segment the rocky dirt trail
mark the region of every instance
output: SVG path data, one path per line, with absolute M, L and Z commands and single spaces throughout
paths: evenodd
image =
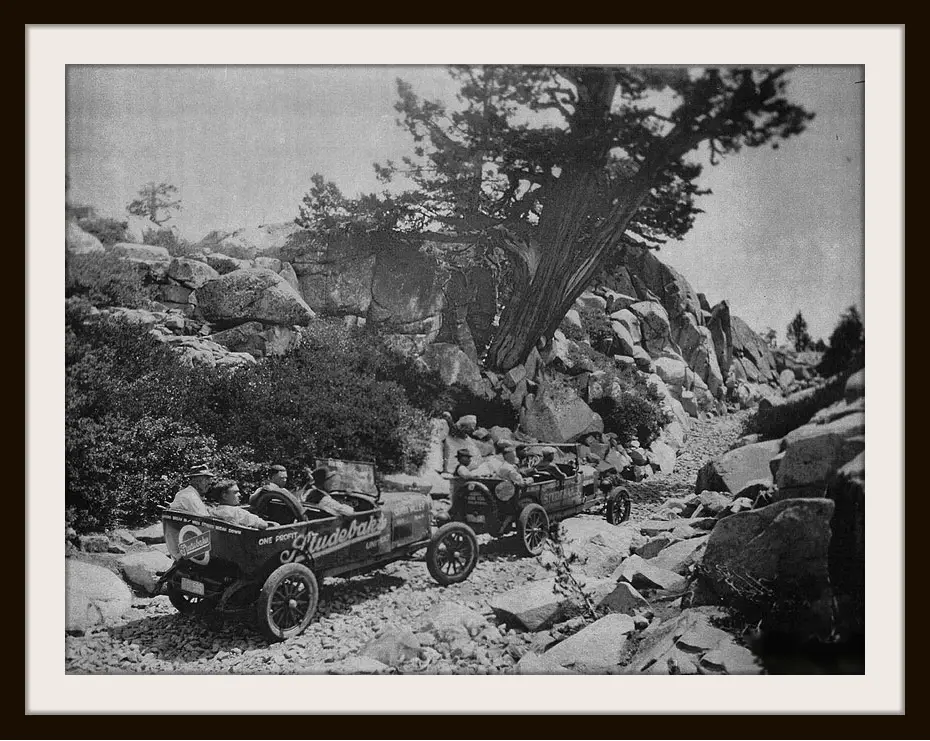
M 196 674 L 382 673 L 386 672 L 480 674 L 513 673 L 520 658 L 529 651 L 539 652 L 581 627 L 572 620 L 548 630 L 529 633 L 498 623 L 489 603 L 498 594 L 549 575 L 535 559 L 522 557 L 513 537 L 495 542 L 481 535 L 482 558 L 468 581 L 443 589 L 430 578 L 423 561 L 400 562 L 366 576 L 349 579 L 329 579 L 322 585 L 318 615 L 302 635 L 279 644 L 269 644 L 247 620 L 186 617 L 177 613 L 164 596 L 135 598 L 132 609 L 116 625 L 66 637 L 66 672 L 74 674 L 97 673 Z M 633 501 L 632 521 L 649 520 L 665 499 L 692 494 L 697 471 L 709 459 L 727 450 L 740 433 L 744 412 L 726 417 L 692 421 L 690 435 L 673 472 L 629 485 Z M 392 636 L 387 645 L 367 644 L 387 630 Z

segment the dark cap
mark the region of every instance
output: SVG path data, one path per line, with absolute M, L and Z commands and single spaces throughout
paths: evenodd
M 464 448 L 457 451 L 456 456 L 461 457 L 467 456 L 468 457 L 474 457 L 471 451 L 465 448 Z

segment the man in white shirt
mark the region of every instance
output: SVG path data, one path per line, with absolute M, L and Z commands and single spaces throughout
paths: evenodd
M 201 496 L 209 490 L 215 476 L 206 463 L 191 467 L 186 474 L 188 485 L 177 492 L 169 507 L 171 509 L 184 511 L 203 516 L 210 516 L 210 511 Z

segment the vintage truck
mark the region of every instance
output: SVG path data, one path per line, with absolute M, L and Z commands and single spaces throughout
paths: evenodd
M 173 606 L 181 612 L 253 613 L 262 632 L 271 640 L 283 640 L 301 633 L 309 624 L 318 605 L 320 579 L 333 576 L 347 577 L 368 572 L 426 549 L 426 565 L 432 577 L 443 586 L 464 581 L 476 567 L 479 550 L 474 530 L 463 523 L 448 523 L 437 529 L 430 526 L 430 501 L 419 494 L 381 493 L 375 482 L 375 465 L 368 462 L 327 459 L 319 461 L 338 474 L 330 492 L 334 499 L 353 508 L 353 514 L 334 516 L 309 505 L 296 506 L 282 495 L 266 497 L 257 515 L 276 524 L 266 529 L 244 527 L 220 519 L 167 509 L 161 514 L 167 548 L 175 562 L 160 581 Z
M 496 538 L 504 537 L 515 528 L 525 552 L 531 556 L 541 553 L 551 524 L 584 512 L 603 509 L 607 520 L 613 524 L 618 524 L 630 518 L 631 504 L 628 490 L 620 484 L 619 474 L 600 475 L 595 467 L 582 464 L 578 444 L 543 444 L 527 446 L 527 463 L 531 468 L 542 447 L 560 448 L 564 462 L 556 464 L 565 478 L 561 480 L 551 474 L 540 472 L 529 475 L 524 485 L 516 485 L 510 481 L 494 477 L 452 478 L 450 520 L 470 525 L 478 533 L 487 533 Z

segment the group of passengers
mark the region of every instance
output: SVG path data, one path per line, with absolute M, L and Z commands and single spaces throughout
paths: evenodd
M 460 449 L 456 455 L 457 463 L 452 474 L 459 478 L 498 478 L 520 486 L 542 477 L 550 477 L 560 482 L 566 479 L 568 475 L 555 463 L 556 449 L 550 446 L 545 446 L 538 450 L 541 456 L 537 462 L 530 463 L 531 446 L 515 444 L 512 440 L 499 440 L 495 446 L 499 457 L 489 457 L 478 465 L 473 465 L 473 457 L 471 451 L 466 448 Z
M 231 479 L 218 479 L 205 463 L 190 468 L 185 475 L 187 486 L 178 491 L 170 505 L 170 509 L 221 519 L 235 524 L 263 529 L 278 524 L 267 520 L 242 507 L 239 485 Z M 307 504 L 330 515 L 347 515 L 355 512 L 352 508 L 337 501 L 330 495 L 337 473 L 324 465 L 312 470 L 308 467 L 304 468 L 304 482 L 295 493 L 287 489 L 288 473 L 284 466 L 276 464 L 268 468 L 266 481 L 249 497 L 249 504 L 253 509 L 262 510 L 261 504 L 269 498 L 277 497 L 288 501 L 300 512 Z

